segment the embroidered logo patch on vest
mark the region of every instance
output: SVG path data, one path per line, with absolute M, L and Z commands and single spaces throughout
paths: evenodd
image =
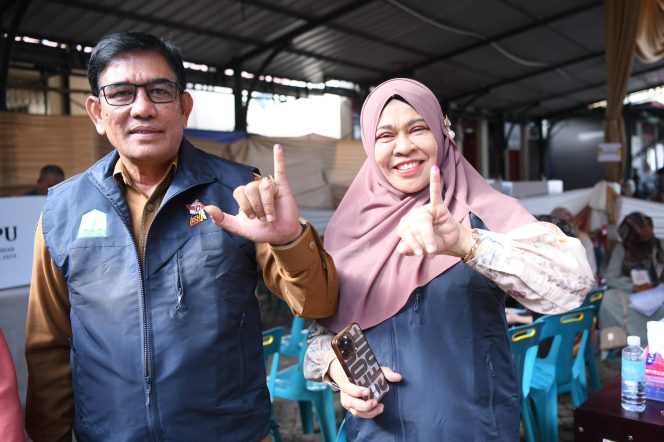
M 197 199 L 193 203 L 189 204 L 185 204 L 185 206 L 189 211 L 190 215 L 189 224 L 190 227 L 195 225 L 207 219 L 206 214 L 204 210 L 205 209 L 205 205 Z
M 81 218 L 77 238 L 108 237 L 108 233 L 107 214 L 101 211 L 94 209 L 84 214 Z

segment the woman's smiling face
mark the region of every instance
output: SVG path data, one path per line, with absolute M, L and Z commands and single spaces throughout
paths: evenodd
M 431 167 L 436 164 L 438 146 L 434 137 L 423 117 L 410 105 L 393 98 L 383 109 L 377 127 L 375 137 L 374 159 L 382 173 L 394 188 L 405 193 L 416 193 L 429 185 Z

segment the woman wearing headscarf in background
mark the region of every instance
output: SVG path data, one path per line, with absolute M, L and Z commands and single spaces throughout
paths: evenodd
M 606 270 L 606 283 L 609 288 L 604 295 L 599 314 L 599 329 L 615 326 L 621 326 L 626 329 L 627 334 L 640 336 L 642 345 L 647 344 L 647 322 L 661 320 L 664 316 L 664 305 L 650 315 L 646 315 L 642 312 L 635 310 L 629 305 L 630 294 L 651 288 L 664 280 L 664 253 L 661 240 L 654 236 L 653 223 L 651 218 L 640 212 L 633 212 L 626 216 L 620 224 L 618 230 L 621 242 L 615 245 L 612 251 L 610 260 Z
M 519 440 L 519 394 L 506 331 L 505 295 L 501 288 L 531 309 L 545 313 L 559 313 L 578 306 L 594 281 L 581 244 L 550 223 L 537 223 L 516 200 L 493 190 L 463 157 L 443 123 L 442 109 L 433 93 L 421 83 L 406 79 L 393 79 L 378 86 L 365 101 L 361 116 L 363 144 L 368 157 L 327 227 L 325 238 L 326 249 L 334 258 L 340 278 L 340 302 L 337 314 L 312 326 L 304 372 L 309 379 L 324 380 L 341 388 L 341 404 L 351 412 L 346 417 L 346 433 L 350 441 L 381 440 L 432 441 L 443 440 Z M 350 384 L 329 345 L 333 334 L 352 322 L 360 324 L 392 388 L 380 402 L 364 400 L 369 390 Z

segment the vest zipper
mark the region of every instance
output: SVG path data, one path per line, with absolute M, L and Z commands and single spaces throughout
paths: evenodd
M 144 386 L 146 394 L 146 403 L 148 422 L 148 426 L 152 435 L 153 440 L 158 441 L 154 424 L 154 420 L 153 411 L 151 405 L 151 373 L 150 360 L 151 354 L 149 342 L 149 337 L 150 329 L 148 321 L 146 296 L 145 293 L 145 283 L 144 279 L 145 271 L 145 253 L 147 242 L 147 234 L 149 231 L 149 226 L 145 238 L 145 243 L 143 249 L 143 257 L 144 255 L 143 266 L 141 263 L 137 245 L 130 226 L 125 221 L 120 211 L 116 209 L 120 218 L 128 232 L 133 242 L 136 259 L 139 269 L 140 281 L 142 317 L 143 323 L 144 351 Z
M 150 329 L 149 318 L 147 312 L 147 302 L 145 290 L 145 277 L 147 266 L 147 247 L 150 229 L 160 212 L 162 207 L 173 198 L 189 189 L 204 184 L 208 182 L 203 183 L 196 183 L 181 189 L 176 193 L 167 199 L 163 199 L 152 220 L 146 231 L 143 246 L 143 262 L 141 267 L 140 260 L 136 246 L 136 241 L 134 240 L 137 258 L 139 265 L 141 284 L 141 301 L 143 312 L 144 352 L 145 362 L 145 376 L 147 400 L 146 405 L 148 409 L 148 424 L 153 440 L 160 441 L 156 427 L 156 405 L 151 405 L 151 362 Z M 125 226 L 129 231 L 133 240 L 133 235 L 130 227 L 125 222 Z
M 150 228 L 157 214 L 156 214 L 146 231 L 143 246 L 143 262 L 141 267 L 139 260 L 141 283 L 141 288 L 143 315 L 143 325 L 145 337 L 144 342 L 145 372 L 146 389 L 147 399 L 146 403 L 149 421 L 149 427 L 154 441 L 159 441 L 156 425 L 156 404 L 151 406 L 151 392 L 152 388 L 151 381 L 151 363 L 150 328 L 149 317 L 147 313 L 147 302 L 145 290 L 145 277 L 147 266 L 147 245 Z

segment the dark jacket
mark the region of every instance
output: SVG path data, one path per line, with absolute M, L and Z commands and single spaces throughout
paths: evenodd
M 380 364 L 391 368 L 403 375 L 403 382 L 390 384 L 390 390 L 383 400 L 384 412 L 373 419 L 363 419 L 346 414 L 346 430 L 350 441 L 438 442 L 447 441 L 458 442 L 519 441 L 519 391 L 506 330 L 506 319 L 504 311 L 505 293 L 492 282 L 460 261 L 424 286 L 416 289 L 411 295 L 407 304 L 395 316 L 364 332 Z M 472 216 L 474 228 L 483 226 L 477 218 Z
M 213 204 L 232 214 L 238 210 L 232 194 L 234 188 L 251 180 L 254 169 L 203 153 L 184 140 L 181 146 L 178 168 L 145 240 L 144 263 L 141 269 L 131 228 L 131 221 L 125 200 L 112 175 L 118 153 L 112 152 L 84 173 L 53 189 L 42 214 L 43 232 L 50 254 L 67 281 L 71 306 L 71 362 L 75 409 L 74 430 L 78 441 L 258 441 L 269 432 L 270 406 L 263 365 L 259 312 L 254 292 L 257 277 L 254 243 L 220 229 L 209 218 L 191 226 L 188 206 L 197 199 L 206 204 Z

